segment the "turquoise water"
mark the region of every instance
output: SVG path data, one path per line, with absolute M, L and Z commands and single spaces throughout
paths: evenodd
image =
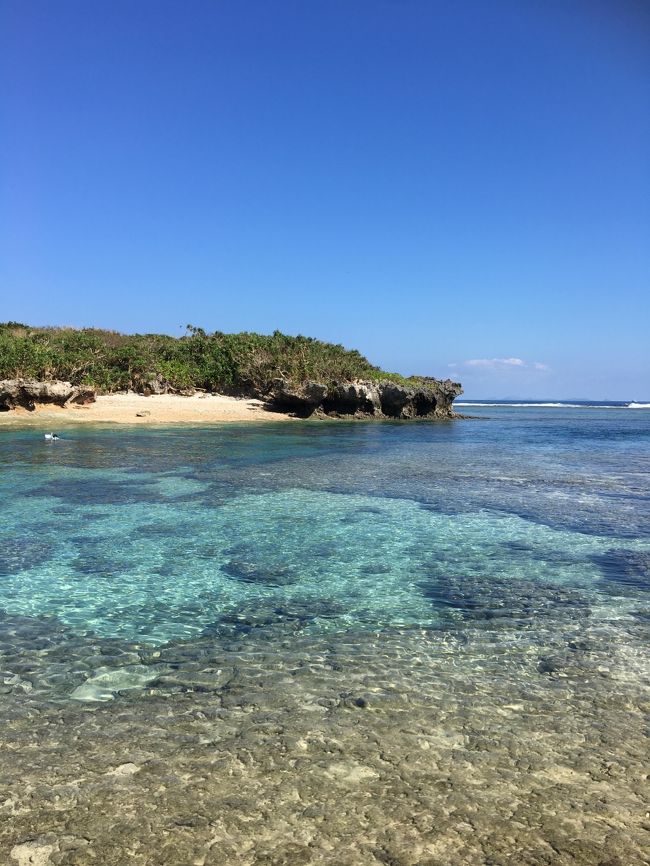
M 0 755 L 0 861 L 157 866 L 385 863 L 434 866 L 646 864 L 648 847 L 647 744 L 650 685 L 650 410 L 472 407 L 478 418 L 437 424 L 315 422 L 158 429 L 66 427 L 59 442 L 47 443 L 34 428 L 0 432 Z
M 301 632 L 316 634 L 387 628 L 432 628 L 495 617 L 515 623 L 535 621 L 560 592 L 575 592 L 581 603 L 629 611 L 648 599 L 650 562 L 650 411 L 482 408 L 475 419 L 442 424 L 302 423 L 179 429 L 69 429 L 53 444 L 31 430 L 3 431 L 0 440 L 2 523 L 0 530 L 0 607 L 9 617 L 54 618 L 72 633 L 159 645 L 208 635 L 227 636 L 290 621 Z

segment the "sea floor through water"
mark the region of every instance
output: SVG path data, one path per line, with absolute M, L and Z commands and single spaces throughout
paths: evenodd
M 650 578 L 650 412 L 490 408 L 474 420 L 439 424 L 307 423 L 147 430 L 69 429 L 53 444 L 29 430 L 6 432 L 0 440 L 2 523 L 0 531 L 0 858 L 10 864 L 365 864 L 645 864 L 649 847 L 648 753 Z

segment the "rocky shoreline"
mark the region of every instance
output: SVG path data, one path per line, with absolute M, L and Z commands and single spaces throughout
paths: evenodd
M 442 381 L 431 378 L 423 381 L 423 385 L 411 386 L 400 384 L 388 379 L 376 382 L 368 381 L 357 381 L 346 383 L 337 383 L 330 386 L 317 382 L 307 382 L 296 387 L 284 379 L 273 379 L 268 395 L 272 404 L 280 410 L 292 412 L 301 417 L 309 417 L 315 414 L 333 417 L 365 417 L 406 419 L 417 418 L 455 418 L 452 406 L 454 400 L 462 391 L 461 384 L 448 380 Z
M 462 391 L 461 384 L 447 380 L 443 381 L 430 378 L 415 386 L 401 384 L 391 380 L 342 382 L 328 385 L 313 380 L 297 385 L 285 379 L 274 379 L 263 391 L 243 396 L 260 400 L 266 411 L 290 414 L 300 418 L 314 417 L 411 419 L 416 418 L 441 419 L 457 417 L 453 411 L 453 401 Z M 39 407 L 59 407 L 88 406 L 97 400 L 97 390 L 87 386 L 78 386 L 64 381 L 40 381 L 28 379 L 0 380 L 0 412 L 21 409 L 33 412 Z M 143 384 L 141 396 L 147 397 L 175 395 L 189 397 L 203 396 L 202 392 L 193 390 L 178 392 L 160 377 Z

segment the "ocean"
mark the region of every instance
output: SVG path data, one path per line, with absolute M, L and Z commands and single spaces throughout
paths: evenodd
M 558 408 L 611 409 L 650 409 L 650 402 L 645 401 L 610 401 L 602 400 L 598 401 L 574 400 L 555 401 L 551 400 L 523 400 L 519 399 L 499 400 L 475 400 L 463 399 L 454 403 L 455 407 L 491 407 L 514 408 Z
M 622 405 L 459 401 L 457 408 L 471 419 L 445 422 L 307 422 L 164 428 L 67 428 L 56 443 L 25 427 L 0 433 L 0 752 L 6 756 L 0 768 L 0 856 L 29 843 L 58 863 L 226 864 L 337 863 L 453 864 L 646 862 L 648 835 L 647 736 L 650 600 L 650 413 Z

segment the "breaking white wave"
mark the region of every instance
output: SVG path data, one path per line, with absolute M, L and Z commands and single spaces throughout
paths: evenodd
M 454 407 L 482 407 L 493 408 L 497 407 L 512 408 L 567 408 L 590 409 L 650 409 L 650 403 L 642 403 L 632 402 L 628 404 L 620 403 L 601 403 L 603 404 L 592 403 L 545 402 L 480 402 L 454 401 Z
M 581 404 L 577 404 L 554 402 L 539 403 L 523 402 L 519 403 L 481 402 L 461 402 L 455 401 L 454 406 L 481 407 L 496 407 L 519 408 L 611 408 L 608 406 L 591 406 L 585 407 Z

